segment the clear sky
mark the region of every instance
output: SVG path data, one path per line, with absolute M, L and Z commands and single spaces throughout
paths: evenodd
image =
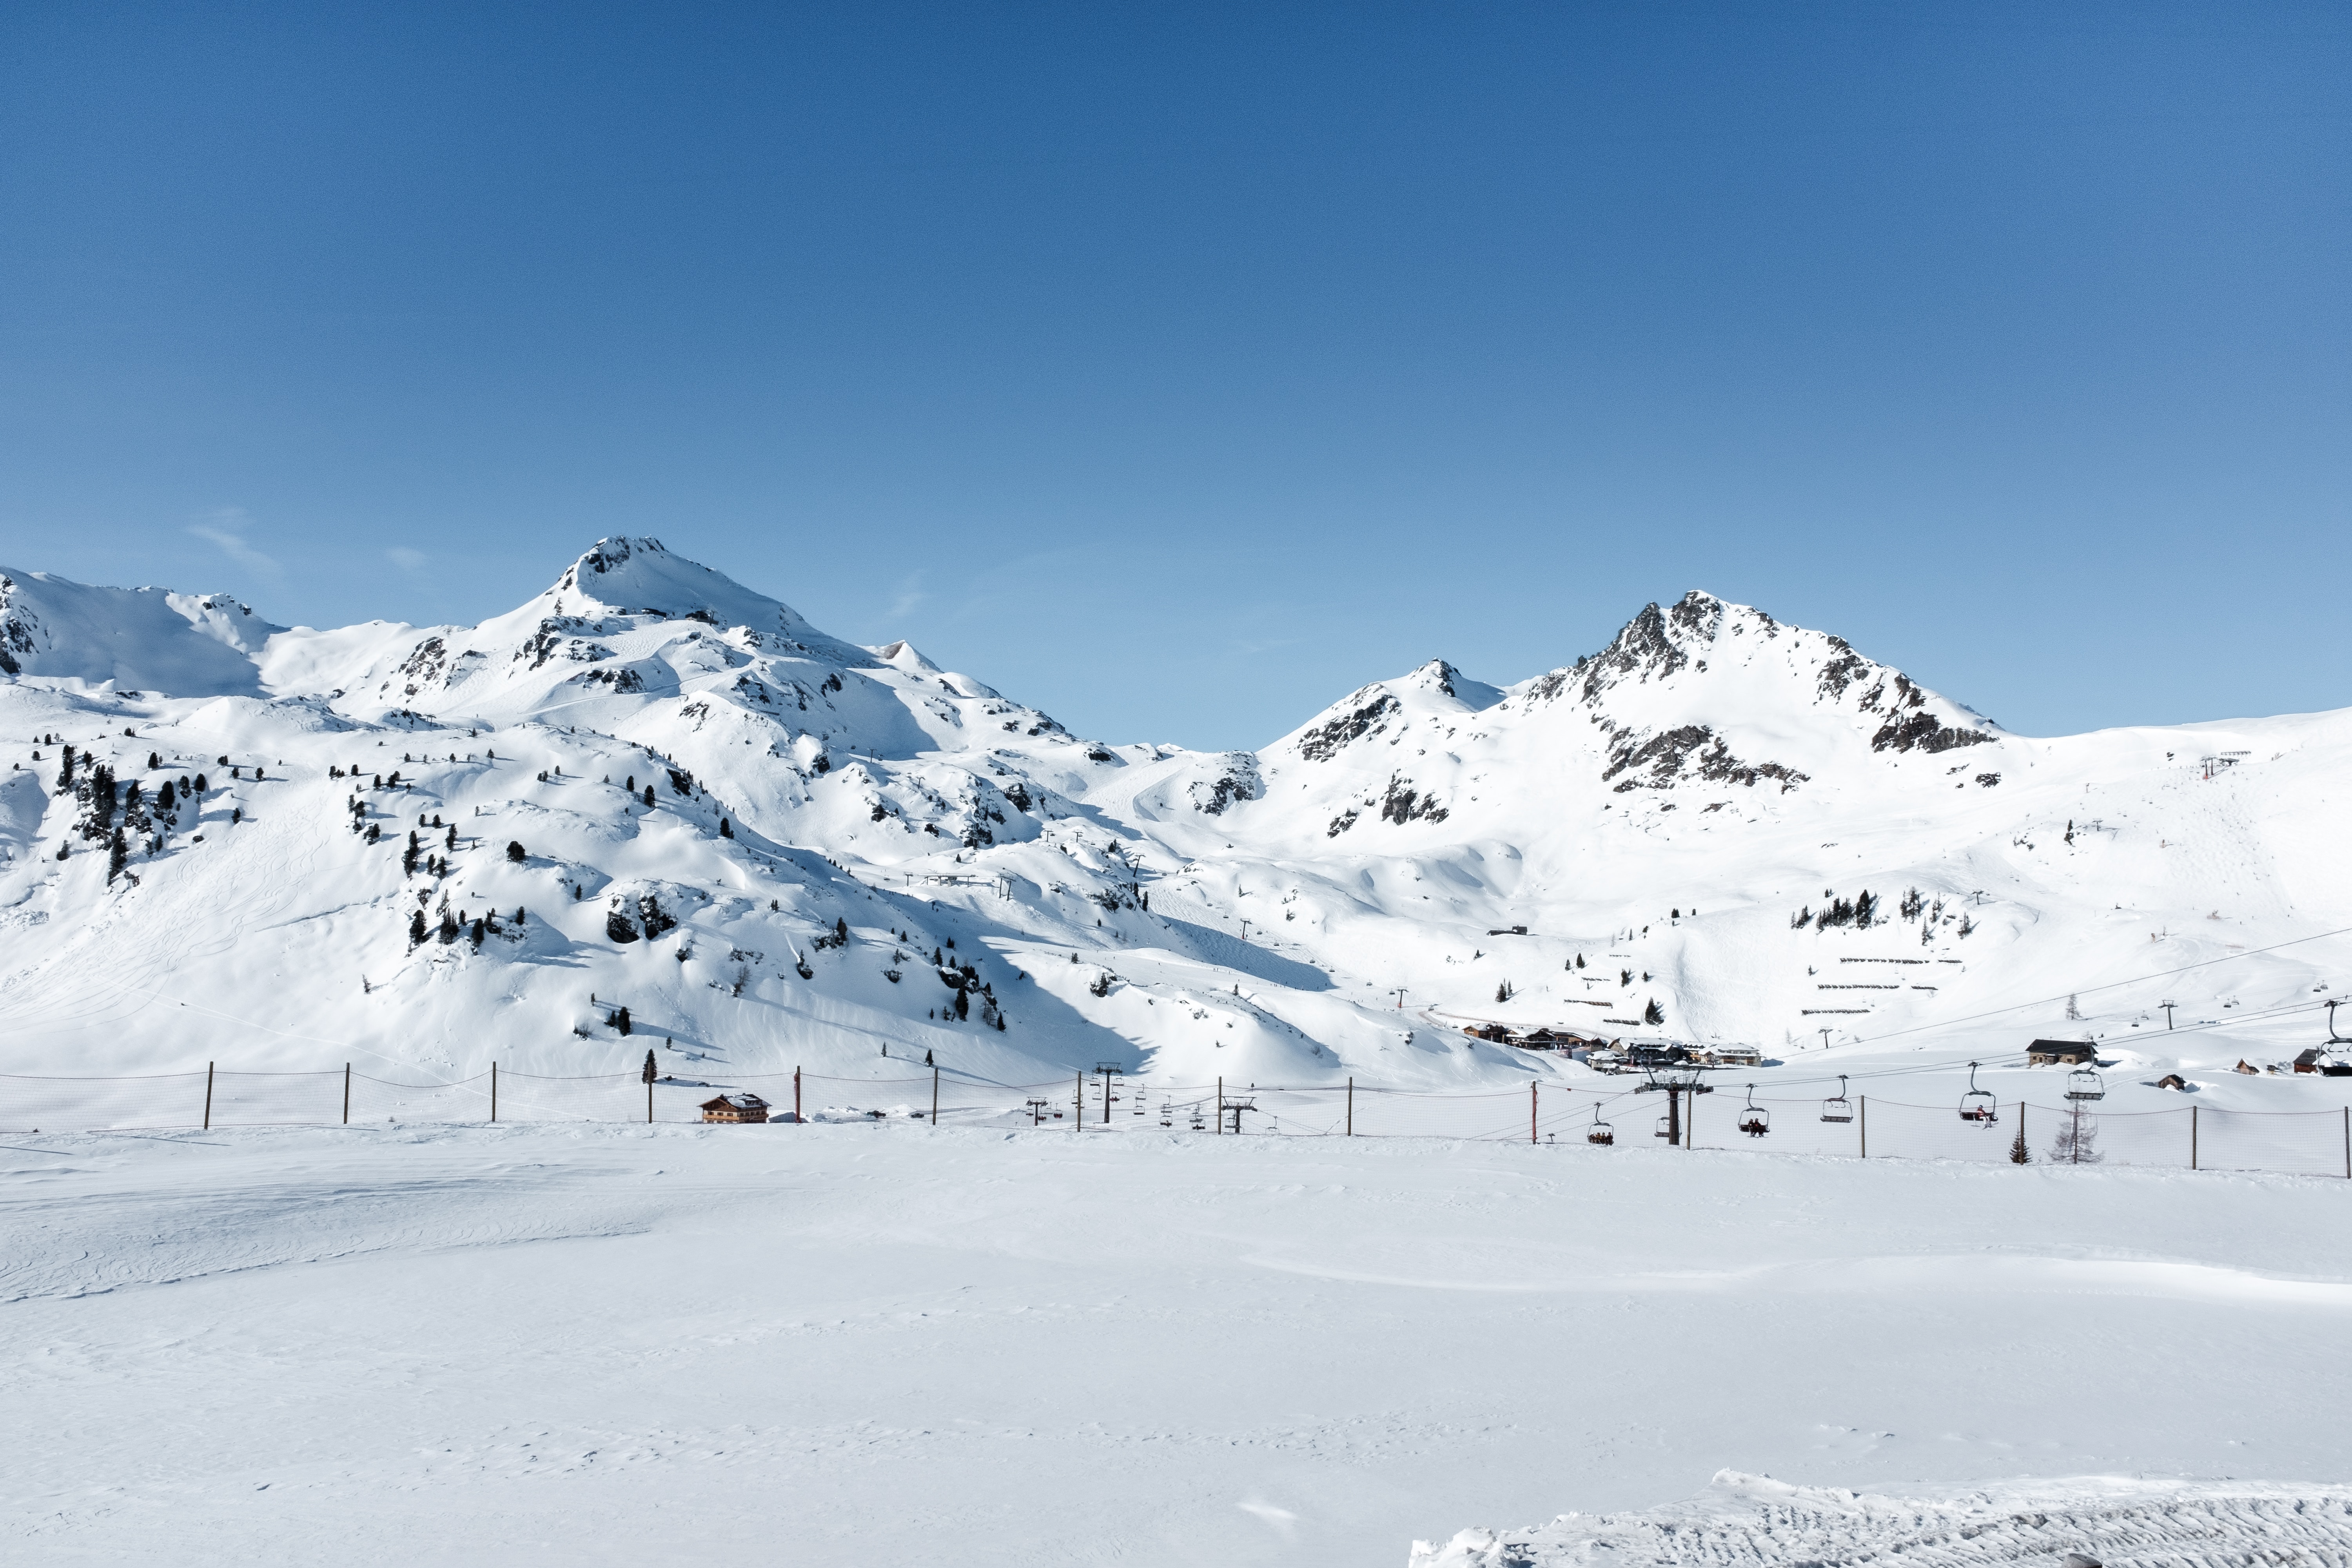
M 861 642 L 900 637 L 1091 734 L 1219 746 L 1262 744 L 1356 686 L 1438 656 L 1500 683 L 1594 651 L 1643 603 L 1697 586 L 1832 632 L 2018 730 L 2039 732 L 2352 705 L 2352 10 L 2340 4 L 1126 5 L 118 5 L 20 0 L 0 10 L 0 562 L 91 581 L 234 591 L 277 621 L 475 620 L 528 597 L 602 533 L 649 532 Z

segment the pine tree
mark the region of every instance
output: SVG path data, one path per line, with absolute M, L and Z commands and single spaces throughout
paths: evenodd
M 619 1034 L 626 1037 L 632 1031 L 632 1023 L 629 1009 L 624 1005 L 616 1010 L 612 1020 L 613 1026 Z
M 457 831 L 453 824 L 448 827 L 445 842 L 445 849 L 454 851 L 457 846 Z
M 730 839 L 735 837 L 729 819 L 721 817 L 719 830 L 721 837 Z
M 60 792 L 73 788 L 76 754 L 74 748 L 68 744 L 62 749 L 60 769 L 57 782 L 57 789 Z
M 1658 1002 L 1654 998 L 1647 1003 L 1643 1016 L 1644 1023 L 1651 1026 L 1662 1025 L 1664 1020 L 1664 1014 Z
M 642 1069 L 642 1079 L 644 1082 L 650 1085 L 656 1081 L 657 1072 L 655 1052 L 649 1047 Z
M 148 770 L 152 771 L 159 769 L 161 765 L 160 754 L 151 752 L 147 763 Z
M 2008 1156 L 2011 1163 L 2023 1165 L 2031 1163 L 2032 1157 L 2026 1140 L 2021 1116 Z
M 420 945 L 427 939 L 427 925 L 424 912 L 421 908 L 413 914 L 408 931 L 410 947 Z
M 110 838 L 108 877 L 110 883 L 125 869 L 128 858 L 128 847 L 124 833 L 119 826 L 113 832 Z
M 649 809 L 653 808 L 656 804 L 656 797 L 654 786 L 649 784 L 644 790 L 643 797 L 645 805 Z
M 416 833 L 413 829 L 409 834 L 402 862 L 404 875 L 413 875 L 415 871 L 420 851 L 420 846 Z
M 835 931 L 837 944 L 845 944 L 848 939 L 848 929 L 845 923 L 845 918 L 837 918 Z
M 506 849 L 507 858 L 510 862 L 522 863 L 527 858 L 524 847 L 518 841 L 510 841 Z

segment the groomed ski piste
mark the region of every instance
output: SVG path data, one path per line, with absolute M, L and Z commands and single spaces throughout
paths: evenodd
M 0 1290 L 10 1345 L 8 1541 L 26 1562 L 631 1563 L 739 1549 L 837 1563 L 1808 1562 L 2340 1562 L 2347 1318 L 2352 1079 L 2320 1072 L 2352 945 L 2351 711 L 2026 739 L 1822 634 L 1701 594 L 1638 614 L 1606 650 L 1508 686 L 1438 661 L 1367 686 L 1255 752 L 1091 740 L 898 642 L 859 647 L 648 539 L 603 540 L 514 612 L 472 626 L 279 627 L 227 596 L 90 587 L 10 567 L 0 586 Z M 1696 1148 L 1665 1148 L 1636 1078 L 1465 1033 L 1537 1029 L 1760 1054 L 1698 1105 Z M 2100 1080 L 2093 1160 L 2056 1157 L 2067 1070 L 2025 1065 L 2036 1038 L 2089 1046 Z M 801 1124 L 688 1126 L 700 1098 L 793 1081 L 820 1085 Z M 1021 1111 L 1108 1065 L 1120 1072 L 1119 1137 Z M 1244 1137 L 1137 1111 L 1203 1100 L 1213 1084 L 1264 1098 Z M 322 1098 L 346 1068 L 388 1089 L 342 1125 Z M 1349 1080 L 1388 1114 L 1339 1137 Z M 1869 1100 L 1868 1125 L 1823 1119 L 1842 1089 Z M 2000 1121 L 1963 1120 L 1972 1064 Z M 1749 1083 L 1770 1136 L 1733 1131 Z

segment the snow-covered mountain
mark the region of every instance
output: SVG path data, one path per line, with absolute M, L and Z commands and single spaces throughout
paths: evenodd
M 87 587 L 38 573 L 0 571 L 0 985 L 11 1071 L 123 1071 L 218 1058 L 259 1067 L 358 1060 L 593 1073 L 634 1065 L 651 1036 L 711 1076 L 792 1068 L 865 1073 L 887 1051 L 1003 1082 L 1039 1081 L 1111 1059 L 1173 1082 L 1365 1079 L 1440 1085 L 1583 1069 L 1463 1036 L 1477 1021 L 1761 1046 L 1790 1074 L 1833 1071 L 1928 1045 L 1935 1059 L 2009 1057 L 2035 1034 L 2089 1030 L 2138 1064 L 2205 1071 L 2315 1040 L 2311 1007 L 2344 968 L 2352 884 L 2340 800 L 2352 712 L 2035 740 L 2016 736 L 1832 637 L 1700 594 L 1638 613 L 1604 651 L 1508 687 L 1483 684 L 1441 660 L 1357 690 L 1256 753 L 1093 741 L 900 643 L 861 647 L 648 538 L 603 540 L 518 609 L 472 626 L 277 627 L 229 598 Z M 2217 1091 L 2259 1100 L 2292 1086 L 2235 1076 Z M 2164 1001 L 2196 1032 L 2162 1041 Z

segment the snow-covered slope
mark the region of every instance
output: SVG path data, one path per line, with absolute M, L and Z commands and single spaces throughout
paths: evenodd
M 84 685 L 150 689 L 185 697 L 254 692 L 260 687 L 255 655 L 281 628 L 256 619 L 250 608 L 226 596 L 182 595 L 154 588 L 123 589 L 89 586 L 45 574 L 0 567 L 0 677 L 33 676 Z
M 519 608 L 473 626 L 273 627 L 232 603 L 6 573 L 0 702 L 0 970 L 11 1069 L 35 1072 L 381 1060 L 437 1069 L 619 1070 L 662 1039 L 698 1073 L 866 1068 L 887 1050 L 999 1082 L 1041 1081 L 1111 1059 L 1170 1082 L 1377 1080 L 1437 1086 L 1587 1069 L 1464 1037 L 1477 1021 L 1763 1047 L 1788 1078 L 2010 1058 L 2034 1035 L 2089 1032 L 2131 1068 L 2197 1074 L 2216 1100 L 2256 1105 L 2294 1086 L 2216 1071 L 2315 1041 L 2315 1005 L 2341 975 L 2352 919 L 2352 847 L 2338 826 L 2352 712 L 2038 740 L 2018 737 L 1831 637 L 1701 594 L 1640 612 L 1602 652 L 1513 686 L 1485 685 L 1442 661 L 1360 689 L 1257 753 L 1095 742 L 900 643 L 864 648 L 649 539 L 603 540 Z

